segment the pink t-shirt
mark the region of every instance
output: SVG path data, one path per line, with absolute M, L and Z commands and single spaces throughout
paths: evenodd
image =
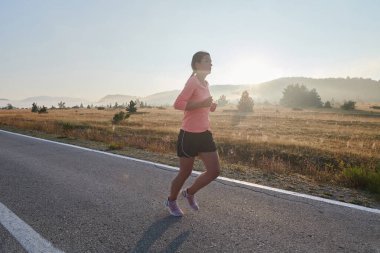
M 195 133 L 203 132 L 207 130 L 211 130 L 209 117 L 210 107 L 204 107 L 191 110 L 185 110 L 188 101 L 197 102 L 202 101 L 211 96 L 208 87 L 208 82 L 204 87 L 196 76 L 191 76 L 187 82 L 184 88 L 178 96 L 174 104 L 174 108 L 178 110 L 184 110 L 184 117 L 182 123 L 182 129 L 189 132 L 197 132 Z

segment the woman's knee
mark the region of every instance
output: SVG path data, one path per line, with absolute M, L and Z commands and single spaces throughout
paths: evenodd
M 185 168 L 187 169 L 181 168 L 179 174 L 181 174 L 181 176 L 186 177 L 186 178 L 190 176 L 192 172 L 192 168 Z
M 207 170 L 208 175 L 214 179 L 216 179 L 220 174 L 220 169 L 217 167 L 218 168 L 208 169 Z

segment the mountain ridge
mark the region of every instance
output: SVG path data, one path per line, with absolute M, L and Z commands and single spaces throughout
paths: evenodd
M 321 78 L 299 77 L 284 77 L 254 85 L 246 84 L 228 84 L 210 85 L 210 92 L 216 101 L 221 95 L 225 95 L 227 99 L 232 103 L 237 103 L 243 91 L 246 89 L 256 102 L 265 102 L 278 103 L 282 96 L 282 92 L 286 86 L 293 84 L 305 85 L 310 90 L 315 88 L 318 93 L 321 97 L 322 101 L 333 100 L 337 102 L 341 102 L 347 100 L 353 100 L 359 102 L 380 102 L 380 81 L 362 78 Z M 0 99 L 0 106 L 5 106 L 6 102 L 18 107 L 30 107 L 34 101 L 39 105 L 52 106 L 56 106 L 61 101 L 65 102 L 67 107 L 82 104 L 86 105 L 90 104 L 97 105 L 121 104 L 125 104 L 132 100 L 139 100 L 145 102 L 149 105 L 172 105 L 181 90 L 176 88 L 175 90 L 164 91 L 145 96 L 126 95 L 122 94 L 106 95 L 94 103 L 85 99 L 68 97 L 57 97 L 43 96 L 31 97 L 20 100 L 10 100 Z

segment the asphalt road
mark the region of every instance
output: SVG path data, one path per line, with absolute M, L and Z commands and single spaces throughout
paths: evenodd
M 195 212 L 190 210 L 183 199 L 178 200 L 186 215 L 181 218 L 170 216 L 163 204 L 168 194 L 170 182 L 175 176 L 177 172 L 165 167 L 140 162 L 96 152 L 20 136 L 0 131 L 0 202 L 27 224 L 37 233 L 56 248 L 65 252 L 278 252 L 380 252 L 380 214 L 363 210 L 337 205 L 224 181 L 215 181 L 199 192 L 197 196 L 201 211 Z M 0 223 L 0 252 L 25 252 L 18 240 Z M 196 175 L 189 178 L 185 186 L 194 180 Z

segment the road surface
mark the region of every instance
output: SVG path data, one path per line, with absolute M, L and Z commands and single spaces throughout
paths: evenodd
M 168 194 L 170 182 L 178 172 L 168 167 L 128 159 L 120 157 L 0 131 L 0 252 L 44 252 L 43 246 L 30 245 L 35 239 L 28 240 L 28 236 L 40 236 L 41 240 L 60 252 L 277 252 L 380 252 L 380 212 L 343 206 L 305 198 L 223 180 L 214 181 L 196 195 L 201 209 L 197 213 L 190 210 L 183 199 L 178 200 L 185 213 L 185 217 L 170 217 L 163 203 Z M 197 175 L 193 175 L 184 186 L 190 184 Z M 29 232 L 22 226 L 29 226 L 34 233 Z

